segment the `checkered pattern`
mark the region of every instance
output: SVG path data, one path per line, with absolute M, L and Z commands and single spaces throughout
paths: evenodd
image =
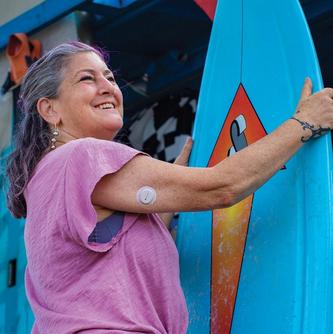
M 197 102 L 196 98 L 187 96 L 182 96 L 176 97 L 170 96 L 137 113 L 130 122 L 130 124 L 125 130 L 130 145 L 139 150 L 143 151 L 156 158 L 169 162 L 173 162 L 178 155 L 184 144 L 187 137 L 191 134 Z

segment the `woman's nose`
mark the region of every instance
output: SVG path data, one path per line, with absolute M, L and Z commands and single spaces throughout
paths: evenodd
M 99 90 L 100 94 L 105 95 L 109 94 L 112 95 L 113 95 L 115 90 L 116 84 L 115 82 L 111 82 L 111 81 L 104 77 L 100 79 L 99 86 Z

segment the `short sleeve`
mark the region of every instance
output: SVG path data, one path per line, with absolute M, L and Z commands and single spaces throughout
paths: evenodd
M 98 252 L 104 252 L 110 249 L 132 225 L 138 216 L 134 214 L 125 214 L 124 221 L 122 228 L 117 235 L 108 242 L 102 244 L 88 241 L 90 235 L 94 229 L 97 223 L 97 218 L 96 213 L 91 201 L 91 196 L 94 189 L 99 180 L 105 175 L 115 173 L 137 155 L 143 153 L 120 143 L 92 138 L 83 138 L 75 141 L 69 158 L 66 163 L 64 191 L 66 216 L 70 233 L 73 239 L 85 247 Z

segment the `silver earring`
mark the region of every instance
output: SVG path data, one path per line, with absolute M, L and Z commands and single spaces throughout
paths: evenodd
M 52 150 L 56 148 L 56 146 L 55 146 L 57 139 L 56 141 L 56 137 L 59 135 L 59 131 L 56 124 L 55 125 L 53 129 L 52 128 L 52 133 L 53 137 L 51 139 L 51 148 Z

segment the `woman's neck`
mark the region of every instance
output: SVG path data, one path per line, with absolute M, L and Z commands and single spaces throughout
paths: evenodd
M 59 147 L 73 140 L 79 139 L 80 137 L 74 135 L 68 131 L 64 130 L 66 129 L 59 128 L 58 130 L 59 134 L 58 136 L 54 136 L 54 138 L 56 138 L 55 146 L 58 147 Z

